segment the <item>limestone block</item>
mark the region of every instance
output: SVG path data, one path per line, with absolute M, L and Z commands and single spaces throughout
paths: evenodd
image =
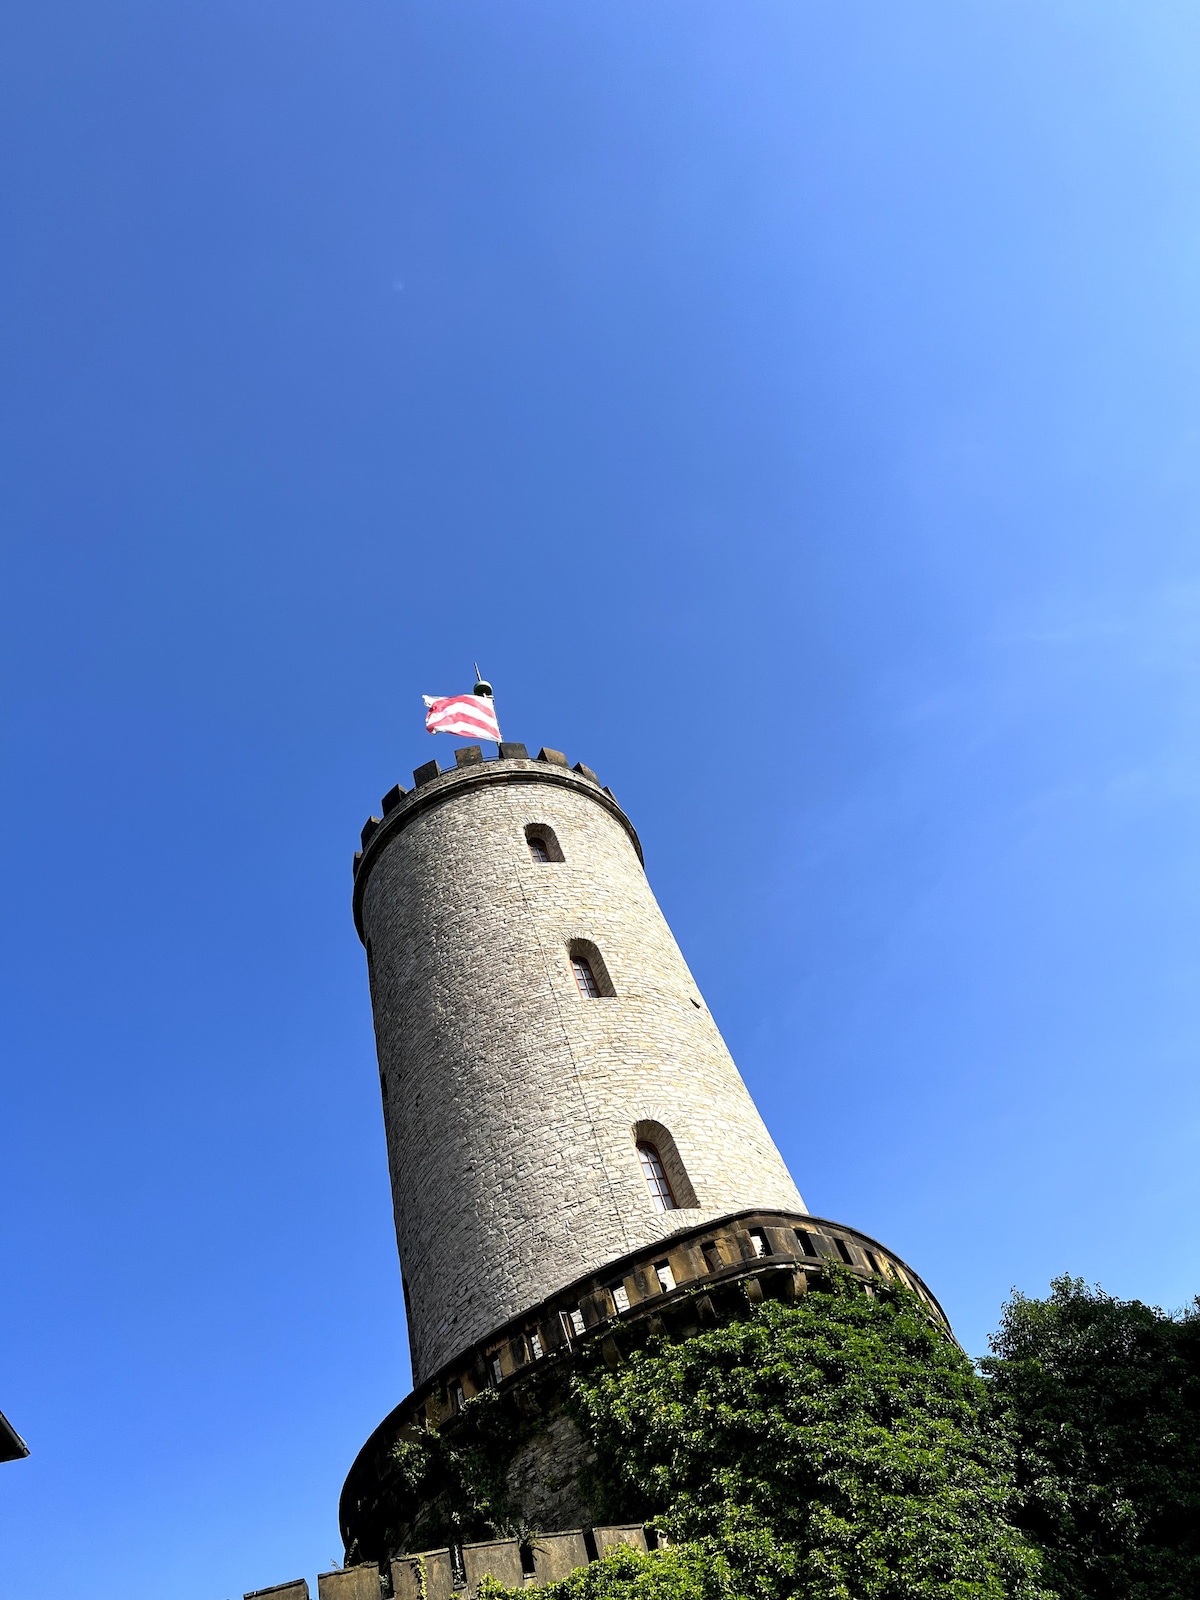
M 598 1553 L 601 1557 L 609 1550 L 622 1545 L 644 1552 L 647 1548 L 644 1528 L 639 1524 L 604 1527 L 597 1527 L 593 1531 Z
M 462 1549 L 468 1589 L 474 1594 L 482 1577 L 489 1576 L 510 1587 L 520 1587 L 524 1581 L 519 1545 L 515 1539 L 463 1545 Z
M 454 1576 L 449 1550 L 445 1549 L 396 1558 L 391 1563 L 393 1593 L 397 1600 L 421 1600 L 420 1570 L 423 1564 L 425 1577 L 424 1588 L 425 1600 L 448 1600 L 455 1593 Z
M 421 1588 L 419 1573 L 422 1557 L 397 1557 L 391 1561 L 391 1575 L 394 1600 L 420 1600 Z
M 534 1543 L 535 1583 L 539 1586 L 559 1581 L 578 1568 L 588 1565 L 588 1554 L 581 1531 L 566 1533 L 541 1535 Z
M 318 1600 L 381 1600 L 381 1587 L 379 1569 L 374 1564 L 357 1566 L 318 1575 Z

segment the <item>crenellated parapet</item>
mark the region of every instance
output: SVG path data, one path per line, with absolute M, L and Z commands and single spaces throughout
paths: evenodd
M 547 1386 L 558 1372 L 564 1381 L 579 1358 L 595 1348 L 610 1367 L 650 1333 L 682 1335 L 742 1314 L 765 1299 L 795 1300 L 839 1274 L 858 1282 L 868 1295 L 900 1288 L 914 1295 L 947 1338 L 953 1338 L 945 1312 L 919 1275 L 890 1249 L 855 1228 L 801 1213 L 749 1211 L 673 1234 L 669 1242 L 631 1253 L 576 1281 L 458 1355 L 396 1407 L 368 1439 L 346 1478 L 340 1505 L 341 1532 L 347 1550 L 373 1556 L 389 1555 L 388 1542 L 420 1522 L 420 1508 L 406 1504 L 397 1489 L 394 1452 L 398 1442 L 425 1430 L 455 1429 L 475 1398 L 489 1391 L 511 1399 L 521 1413 L 545 1409 Z M 570 1491 L 555 1504 L 535 1487 L 532 1498 L 521 1501 L 527 1486 L 514 1478 L 508 1489 L 516 1513 L 535 1523 L 562 1513 L 581 1518 L 589 1508 Z M 555 1469 L 566 1476 L 583 1460 L 587 1448 L 575 1437 L 576 1461 L 564 1456 L 560 1439 Z
M 374 1563 L 360 1563 L 318 1575 L 317 1600 L 474 1600 L 485 1577 L 511 1588 L 537 1589 L 558 1582 L 621 1546 L 643 1552 L 656 1547 L 656 1536 L 638 1524 L 580 1528 L 552 1534 L 536 1534 L 524 1541 L 514 1538 L 458 1543 Z M 311 1600 L 307 1580 L 299 1579 L 246 1594 L 243 1600 Z
M 618 820 L 625 830 L 641 862 L 642 848 L 635 829 L 608 787 L 601 785 L 595 772 L 580 761 L 571 766 L 564 752 L 544 747 L 531 759 L 524 743 L 502 742 L 496 758 L 486 758 L 478 745 L 457 748 L 454 767 L 442 768 L 435 758 L 413 771 L 413 788 L 408 791 L 397 783 L 380 801 L 382 816 L 370 815 L 361 830 L 361 848 L 353 854 L 353 910 L 357 931 L 365 943 L 362 904 L 371 869 L 386 845 L 421 814 L 470 788 L 496 784 L 554 784 L 589 796 Z

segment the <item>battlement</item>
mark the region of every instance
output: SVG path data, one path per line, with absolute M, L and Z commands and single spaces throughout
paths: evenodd
M 555 1583 L 621 1545 L 643 1552 L 655 1548 L 655 1536 L 637 1524 L 579 1529 L 536 1536 L 523 1543 L 515 1538 L 455 1545 L 396 1558 L 387 1563 L 355 1565 L 318 1575 L 318 1600 L 475 1600 L 482 1578 L 491 1578 L 511 1588 L 538 1588 Z M 246 1594 L 243 1600 L 310 1600 L 310 1590 L 304 1578 Z
M 405 1537 L 406 1514 L 396 1500 L 392 1461 L 395 1444 L 424 1430 L 455 1429 L 471 1400 L 487 1389 L 511 1396 L 557 1371 L 568 1372 L 580 1347 L 597 1344 L 606 1363 L 615 1366 L 634 1342 L 649 1332 L 680 1335 L 739 1316 L 765 1298 L 792 1300 L 826 1284 L 832 1272 L 846 1275 L 870 1295 L 899 1288 L 913 1294 L 949 1340 L 954 1338 L 943 1309 L 918 1274 L 892 1250 L 856 1229 L 805 1213 L 755 1209 L 686 1229 L 617 1259 L 569 1285 L 456 1356 L 396 1407 L 368 1439 L 346 1478 L 339 1510 L 343 1540 L 347 1551 L 377 1555 L 388 1537 Z M 553 1509 L 542 1503 L 518 1506 L 531 1521 Z M 558 1477 L 572 1469 L 564 1457 L 554 1463 Z
M 406 791 L 398 782 L 380 801 L 382 816 L 370 815 L 361 830 L 361 847 L 353 856 L 354 895 L 353 908 L 357 931 L 363 939 L 362 901 L 371 868 L 387 843 L 418 815 L 467 789 L 495 783 L 548 783 L 586 794 L 611 814 L 626 831 L 640 861 L 644 860 L 638 835 L 609 788 L 601 785 L 595 772 L 580 761 L 571 767 L 565 753 L 543 746 L 532 759 L 523 743 L 501 742 L 498 757 L 486 758 L 479 744 L 455 749 L 455 766 L 442 768 L 436 758 L 413 770 L 413 788 Z

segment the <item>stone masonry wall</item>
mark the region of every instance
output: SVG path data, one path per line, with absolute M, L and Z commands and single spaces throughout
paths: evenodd
M 387 1575 L 376 1565 L 356 1565 L 318 1575 L 318 1600 L 446 1600 L 476 1600 L 482 1580 L 489 1577 L 511 1588 L 538 1588 L 564 1581 L 571 1573 L 621 1546 L 644 1552 L 649 1548 L 646 1531 L 637 1524 L 589 1528 L 535 1537 L 524 1548 L 516 1538 L 460 1545 L 396 1558 L 388 1564 Z M 245 1594 L 244 1600 L 311 1600 L 307 1579 L 299 1579 Z
M 362 901 L 362 927 L 368 949 L 398 1240 L 409 1314 L 414 1377 L 418 1384 L 465 1347 L 587 1272 L 676 1231 L 750 1206 L 800 1212 L 805 1209 L 654 899 L 629 833 L 590 780 L 521 759 L 486 763 L 495 774 L 521 774 L 521 780 L 470 786 L 468 768 L 434 778 L 440 802 L 422 805 L 373 857 Z M 648 1122 L 669 1129 L 698 1205 L 665 1214 L 655 1209 L 636 1156 L 635 1127 Z M 568 955 L 576 939 L 599 950 L 616 995 L 589 1000 L 579 993 Z M 563 861 L 533 861 L 524 831 L 530 824 L 553 828 Z

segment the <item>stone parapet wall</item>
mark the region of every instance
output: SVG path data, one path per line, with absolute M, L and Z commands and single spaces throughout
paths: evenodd
M 401 1557 L 382 1565 L 364 1564 L 318 1575 L 318 1600 L 474 1600 L 485 1576 L 513 1588 L 539 1588 L 559 1581 L 620 1545 L 645 1552 L 649 1547 L 645 1530 L 638 1524 L 572 1530 L 568 1532 L 534 1536 L 526 1543 L 511 1539 L 462 1544 Z M 244 1600 L 311 1600 L 307 1580 L 302 1579 L 247 1594 Z

